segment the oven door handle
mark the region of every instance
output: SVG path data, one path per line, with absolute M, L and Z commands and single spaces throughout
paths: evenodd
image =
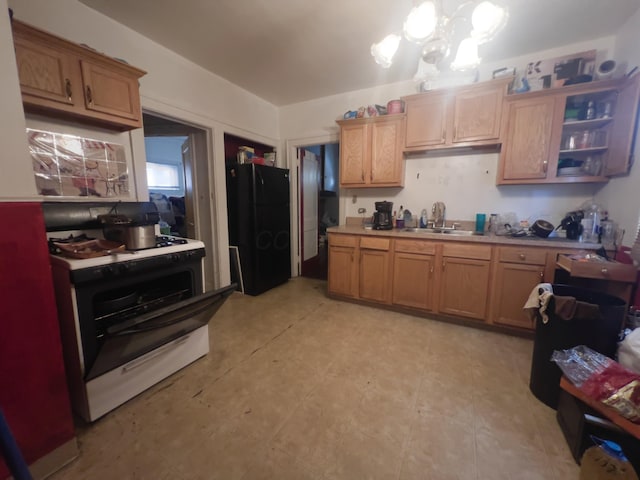
M 163 355 L 168 351 L 179 346 L 184 343 L 189 339 L 190 335 L 185 335 L 172 342 L 163 346 L 148 354 L 140 357 L 134 360 L 129 362 L 122 367 L 122 371 L 125 372 L 130 371 L 141 366 L 151 360 L 161 355 Z

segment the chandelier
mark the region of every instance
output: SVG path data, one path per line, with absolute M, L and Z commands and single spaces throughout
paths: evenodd
M 484 0 L 474 0 L 462 2 L 451 16 L 444 15 L 441 0 L 427 0 L 412 8 L 404 23 L 403 30 L 405 39 L 421 46 L 417 77 L 423 76 L 427 73 L 435 73 L 447 66 L 452 70 L 461 71 L 475 69 L 481 61 L 478 54 L 478 46 L 491 40 L 506 24 L 508 17 L 507 9 L 494 1 Z M 371 53 L 377 63 L 384 68 L 389 68 L 402 38 L 395 34 L 389 34 L 379 43 L 371 45 Z M 468 36 L 457 42 L 454 33 L 454 25 L 457 21 L 467 23 Z M 452 62 L 450 59 L 453 43 L 458 43 L 456 54 Z

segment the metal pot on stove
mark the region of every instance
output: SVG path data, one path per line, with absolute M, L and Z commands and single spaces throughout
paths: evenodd
M 134 221 L 126 216 L 109 214 L 107 215 L 101 215 L 98 217 L 103 227 L 103 234 L 105 239 L 119 242 L 125 244 L 127 250 L 140 250 L 150 248 L 156 247 L 155 223 L 159 220 L 153 216 L 144 221 Z

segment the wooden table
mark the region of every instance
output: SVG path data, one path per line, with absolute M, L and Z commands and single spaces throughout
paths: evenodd
M 636 438 L 640 440 L 640 424 L 634 423 L 621 416 L 612 408 L 587 396 L 567 379 L 563 376 L 560 383 L 560 387 L 606 417 L 612 422 Z

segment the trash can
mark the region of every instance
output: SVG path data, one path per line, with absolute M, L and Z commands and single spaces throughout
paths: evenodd
M 552 284 L 554 296 L 563 296 L 574 297 L 578 301 L 597 305 L 600 313 L 600 318 L 582 318 L 575 316 L 569 320 L 559 318 L 553 311 L 553 298 L 548 308 L 549 320 L 545 324 L 540 314 L 536 314 L 536 324 L 529 387 L 534 396 L 553 409 L 557 408 L 560 388 L 559 384 L 562 373 L 559 367 L 550 359 L 554 350 L 564 350 L 580 345 L 584 345 L 611 358 L 615 356 L 619 334 L 623 326 L 626 310 L 626 302 L 617 297 L 597 291 L 569 285 Z

